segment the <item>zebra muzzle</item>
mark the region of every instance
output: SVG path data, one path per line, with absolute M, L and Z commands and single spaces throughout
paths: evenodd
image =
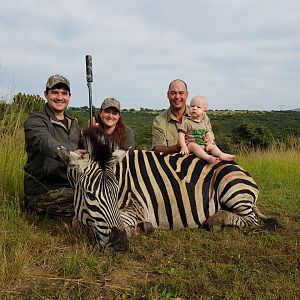
M 107 246 L 109 249 L 120 252 L 121 251 L 126 251 L 128 248 L 129 241 L 126 233 L 125 230 L 121 230 L 115 227 L 113 229 L 112 227 L 110 234 Z

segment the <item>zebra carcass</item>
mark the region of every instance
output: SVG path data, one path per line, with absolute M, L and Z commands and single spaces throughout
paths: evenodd
M 75 190 L 74 202 L 75 206 L 75 217 L 83 224 L 92 227 L 101 245 L 120 250 L 127 250 L 128 242 L 127 236 L 141 228 L 150 232 L 152 228 L 171 229 L 205 227 L 213 231 L 219 231 L 225 226 L 233 226 L 241 228 L 259 225 L 259 217 L 268 223 L 269 219 L 260 213 L 256 206 L 258 195 L 258 188 L 251 175 L 234 162 L 221 162 L 211 165 L 193 155 L 187 155 L 183 156 L 179 154 L 161 155 L 152 151 L 140 150 L 121 151 L 117 149 L 115 142 L 102 134 L 97 128 L 90 128 L 84 131 L 89 155 L 83 157 L 62 147 L 58 149 L 60 157 L 68 164 L 68 177 Z M 273 227 L 278 226 L 275 220 L 271 219 Z

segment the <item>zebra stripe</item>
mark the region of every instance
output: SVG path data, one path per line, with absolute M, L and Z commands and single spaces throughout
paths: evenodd
M 236 211 L 241 216 L 249 215 L 258 193 L 257 187 L 250 175 L 234 162 L 221 162 L 216 165 L 212 166 L 192 155 L 184 156 L 178 154 L 163 156 L 147 150 L 135 151 L 129 151 L 121 163 L 116 165 L 115 173 L 119 186 L 119 205 L 121 210 L 129 205 L 128 201 L 132 197 L 147 209 L 148 219 L 156 227 L 171 229 L 186 227 L 200 227 L 208 218 L 221 209 Z M 242 227 L 254 221 L 239 221 Z
M 124 230 L 124 223 L 120 216 L 118 211 L 111 208 L 111 201 L 100 201 L 103 199 L 117 199 L 118 191 L 118 186 L 112 166 L 107 166 L 104 171 L 96 161 L 91 160 L 86 164 L 87 166 L 82 173 L 78 167 L 73 168 L 69 166 L 68 171 L 68 178 L 75 191 L 74 198 L 75 214 L 75 218 L 83 224 L 94 228 L 96 235 L 95 235 L 101 244 L 106 244 L 110 233 L 109 227 L 116 227 Z M 94 196 L 98 194 L 102 195 L 99 198 Z M 99 211 L 99 207 L 102 207 L 101 212 Z M 100 232 L 102 234 L 96 234 Z
M 161 155 L 152 151 L 140 150 L 128 150 L 121 161 L 116 160 L 123 155 L 119 150 L 113 152 L 114 144 L 101 136 L 99 138 L 93 128 L 86 133 L 88 141 L 90 157 L 86 159 L 75 158 L 72 154 L 59 151 L 61 156 L 69 165 L 68 170 L 70 181 L 75 189 L 75 215 L 84 224 L 93 226 L 102 246 L 108 244 L 117 249 L 123 249 L 127 247 L 127 239 L 124 229 L 130 234 L 142 225 L 149 224 L 156 228 L 168 229 L 191 228 L 206 226 L 213 231 L 219 230 L 224 226 L 236 226 L 240 228 L 258 224 L 258 216 L 266 218 L 257 210 L 256 203 L 258 195 L 258 188 L 250 174 L 234 162 L 228 162 L 222 161 L 215 165 L 211 165 L 193 155 L 187 155 L 183 156 L 179 154 Z

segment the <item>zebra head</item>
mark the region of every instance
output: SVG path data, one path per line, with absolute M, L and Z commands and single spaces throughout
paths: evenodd
M 114 165 L 124 157 L 125 151 L 118 150 L 117 144 L 111 139 L 102 134 L 97 128 L 93 127 L 84 130 L 84 134 L 87 150 L 89 154 L 82 157 L 74 152 L 69 151 L 63 147 L 58 148 L 59 155 L 68 167 L 68 178 L 75 191 L 74 197 L 75 217 L 86 226 L 90 226 L 101 246 L 106 247 L 115 251 L 123 251 L 128 249 L 128 240 L 118 206 L 118 197 L 119 187 L 114 172 Z

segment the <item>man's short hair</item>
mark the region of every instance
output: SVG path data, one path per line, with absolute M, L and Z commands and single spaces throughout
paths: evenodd
M 185 86 L 186 90 L 188 90 L 188 88 L 186 82 L 180 79 L 176 79 L 174 80 L 169 84 L 168 91 L 170 91 L 170 88 L 173 83 L 177 81 L 178 81 L 182 82 Z

